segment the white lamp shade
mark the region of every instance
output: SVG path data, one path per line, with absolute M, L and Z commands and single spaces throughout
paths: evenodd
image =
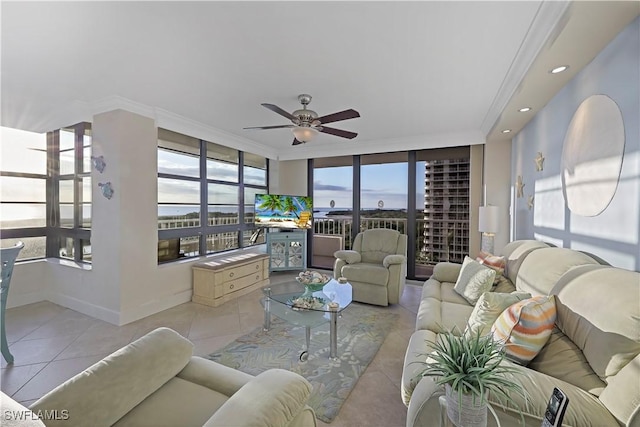
M 297 126 L 292 129 L 292 131 L 296 139 L 301 142 L 307 142 L 313 139 L 318 133 L 317 129 L 307 126 Z
M 497 233 L 499 226 L 499 210 L 497 206 L 492 206 L 481 206 L 479 209 L 479 231 L 489 233 Z

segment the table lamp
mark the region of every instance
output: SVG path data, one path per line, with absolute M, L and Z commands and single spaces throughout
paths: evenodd
M 488 205 L 479 207 L 479 231 L 482 232 L 482 246 L 481 250 L 484 252 L 494 253 L 494 236 L 498 229 L 498 220 L 499 210 L 497 206 Z

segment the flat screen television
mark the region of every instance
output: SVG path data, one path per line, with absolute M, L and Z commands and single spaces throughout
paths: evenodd
M 287 229 L 291 230 L 312 228 L 312 198 L 305 196 L 282 195 L 272 194 L 257 194 L 255 198 L 255 204 L 254 217 L 255 225 L 259 227 L 265 227 Z

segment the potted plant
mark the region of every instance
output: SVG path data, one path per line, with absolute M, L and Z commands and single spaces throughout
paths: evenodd
M 424 369 L 418 375 L 422 377 L 434 377 L 438 385 L 445 385 L 447 414 L 452 423 L 458 427 L 487 426 L 487 409 L 489 392 L 501 405 L 506 406 L 505 402 L 517 407 L 510 394 L 514 393 L 521 396 L 527 402 L 527 394 L 521 384 L 510 375 L 520 373 L 516 367 L 500 364 L 506 358 L 502 343 L 494 341 L 491 335 L 480 336 L 481 333 L 456 335 L 452 330 L 438 335 L 435 341 L 426 341 L 433 351 L 427 355 Z M 524 420 L 521 412 L 523 426 Z

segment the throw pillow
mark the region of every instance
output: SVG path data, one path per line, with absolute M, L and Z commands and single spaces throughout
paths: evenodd
M 538 296 L 515 303 L 506 309 L 496 320 L 491 329 L 494 340 L 504 343 L 506 356 L 515 362 L 526 366 L 538 353 L 547 342 L 553 330 L 556 317 L 556 309 L 554 295 L 550 296 Z
M 495 271 L 480 264 L 466 255 L 462 266 L 458 278 L 454 287 L 455 291 L 466 299 L 470 304 L 475 305 L 482 294 L 490 290 L 493 284 L 495 277 Z
M 522 300 L 532 298 L 531 294 L 523 292 L 504 293 L 492 292 L 485 292 L 481 296 L 476 304 L 463 334 L 468 337 L 479 333 L 483 336 L 491 332 L 491 328 L 495 321 L 503 311 L 515 303 Z
M 506 258 L 503 256 L 497 256 L 492 254 L 488 252 L 480 251 L 476 259 L 479 263 L 488 267 L 496 271 L 495 285 L 500 279 L 504 274 L 506 266 Z

